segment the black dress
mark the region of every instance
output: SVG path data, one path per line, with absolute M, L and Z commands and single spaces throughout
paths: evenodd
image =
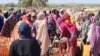
M 40 51 L 41 53 L 40 48 L 40 46 L 36 39 L 29 39 L 25 40 L 17 40 L 13 41 L 10 47 L 10 49 L 9 56 L 40 56 Z

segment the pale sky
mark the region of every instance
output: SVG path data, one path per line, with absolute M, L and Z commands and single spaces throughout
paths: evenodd
M 77 3 L 91 3 L 96 4 L 100 4 L 100 0 L 49 0 L 49 3 L 62 3 L 60 4 L 67 3 L 74 3 L 72 2 Z
M 91 3 L 96 4 L 100 4 L 100 0 L 49 0 L 48 4 L 49 3 L 61 3 L 59 4 L 68 3 L 73 3 L 71 2 L 78 3 L 88 3 L 86 4 Z M 0 0 L 0 4 L 11 3 L 17 3 L 19 1 L 17 0 Z

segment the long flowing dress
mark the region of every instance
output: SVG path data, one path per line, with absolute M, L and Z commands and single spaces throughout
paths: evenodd
M 49 38 L 47 26 L 46 21 L 45 19 L 40 19 L 38 18 L 35 23 L 37 26 L 37 30 L 35 31 L 37 31 L 36 35 L 36 39 L 40 41 L 41 43 L 41 55 L 45 55 L 49 48 L 51 42 Z
M 92 21 L 90 28 L 92 28 L 90 41 L 90 46 L 91 56 L 98 56 L 100 48 L 100 27 L 97 23 L 97 17 L 96 16 L 92 16 L 91 19 L 91 23 Z
M 76 39 L 77 35 L 76 33 L 77 29 L 76 31 L 76 25 L 72 23 L 71 22 L 70 15 L 67 13 L 66 12 L 64 16 L 65 20 L 65 23 L 69 32 L 70 32 L 71 36 L 70 37 L 70 41 L 74 48 L 74 52 L 77 53 L 77 37 Z
M 76 27 L 76 25 L 74 24 L 67 24 L 67 26 L 71 34 L 71 36 L 70 41 L 74 48 L 74 52 L 77 53 L 77 35 L 76 30 L 77 32 Z

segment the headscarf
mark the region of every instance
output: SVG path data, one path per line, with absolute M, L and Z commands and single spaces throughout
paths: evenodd
M 60 9 L 60 14 L 59 12 L 60 17 L 63 17 L 64 11 L 64 9 Z
M 40 12 L 37 16 L 37 20 L 43 20 L 45 18 L 45 14 L 42 12 Z
M 19 27 L 18 34 L 19 32 L 19 37 L 23 39 L 24 38 L 30 38 L 31 39 L 32 38 L 31 33 L 31 27 L 26 23 L 25 22 L 21 23 L 21 25 Z
M 51 13 L 52 13 L 56 14 L 57 10 L 54 8 L 51 9 Z
M 95 15 L 93 14 L 95 13 L 89 13 L 88 18 L 90 22 L 90 18 Z
M 65 13 L 64 16 L 65 22 L 67 26 L 67 27 L 69 30 L 70 31 L 75 31 L 74 26 L 75 28 L 75 25 L 71 23 L 70 15 L 67 13 Z
M 66 12 L 65 11 L 64 16 L 65 21 L 68 20 L 70 21 L 70 15 Z
M 79 17 L 85 21 L 88 19 L 88 14 L 86 13 L 81 13 Z
M 97 23 L 97 19 L 99 19 L 95 16 L 93 16 L 90 18 L 92 24 L 93 23 Z
M 53 8 L 51 11 L 51 14 L 54 20 L 57 20 L 58 19 L 60 15 L 59 16 L 59 11 Z
M 95 15 L 93 14 L 95 13 L 89 13 L 88 17 L 89 15 L 89 19 L 90 18 Z

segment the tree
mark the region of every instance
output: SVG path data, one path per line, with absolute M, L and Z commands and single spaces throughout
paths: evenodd
M 8 3 L 4 5 L 7 7 L 13 7 L 17 6 L 13 3 Z
M 19 5 L 21 7 L 27 7 L 32 6 L 32 0 L 19 0 L 18 6 Z
M 32 7 L 30 6 L 37 7 L 44 7 L 48 4 L 45 2 L 48 2 L 48 0 L 19 0 L 19 4 L 18 2 L 19 6 L 24 7 Z
M 48 4 L 45 2 L 48 2 L 48 0 L 33 0 L 32 4 L 35 8 L 35 6 L 38 7 L 44 7 Z

